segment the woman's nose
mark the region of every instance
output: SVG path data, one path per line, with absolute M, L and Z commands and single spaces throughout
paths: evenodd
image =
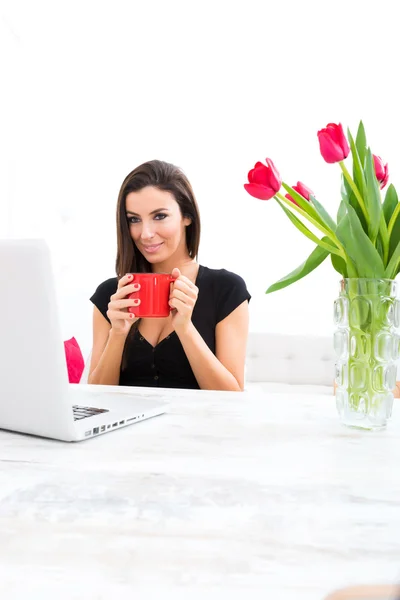
M 143 239 L 151 239 L 153 236 L 154 238 L 154 233 L 152 224 L 148 223 L 144 223 L 142 224 L 141 237 Z

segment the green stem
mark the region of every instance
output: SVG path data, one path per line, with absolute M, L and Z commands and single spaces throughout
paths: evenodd
M 387 368 L 392 362 L 391 357 L 382 364 L 382 357 L 376 354 L 376 342 L 383 333 L 386 339 L 389 335 L 393 339 L 393 331 L 387 326 L 390 303 L 382 302 L 382 298 L 392 295 L 390 284 L 371 279 L 350 279 L 340 295 L 346 297 L 352 308 L 352 315 L 351 324 L 346 327 L 350 339 L 354 339 L 363 349 L 362 354 L 356 357 L 350 355 L 343 366 L 347 373 L 347 379 L 346 384 L 342 378 L 339 382 L 339 392 L 343 394 L 342 399 L 346 407 L 345 412 L 346 425 L 370 429 L 376 427 L 383 427 L 386 423 L 387 408 L 384 404 L 389 403 L 386 377 L 388 372 Z M 368 313 L 363 308 L 366 304 L 370 306 Z M 361 400 L 363 404 L 361 412 Z
M 340 253 L 339 255 L 346 261 L 346 257 L 343 246 L 340 243 L 336 236 L 329 230 L 325 228 L 302 209 L 296 204 L 288 199 L 279 192 L 275 196 L 275 198 L 279 198 L 281 200 L 292 209 L 296 210 L 298 212 L 309 221 L 327 237 L 329 237 L 337 247 Z
M 339 164 L 346 179 L 356 197 L 366 219 L 367 225 L 369 225 L 368 213 L 365 206 L 364 201 L 357 187 L 354 182 L 343 161 L 340 161 Z
M 341 256 L 340 250 L 335 246 L 330 245 L 322 239 L 320 239 L 313 233 L 307 228 L 305 224 L 282 204 L 279 198 L 276 198 L 277 203 L 281 206 L 285 213 L 292 222 L 300 232 L 307 237 L 315 243 L 323 248 L 332 254 L 337 254 L 335 255 Z

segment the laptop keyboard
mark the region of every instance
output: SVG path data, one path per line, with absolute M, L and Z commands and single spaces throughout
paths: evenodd
M 110 412 L 106 409 L 101 409 L 97 408 L 89 407 L 74 405 L 73 410 L 74 421 L 81 420 L 89 417 L 98 415 L 103 413 Z

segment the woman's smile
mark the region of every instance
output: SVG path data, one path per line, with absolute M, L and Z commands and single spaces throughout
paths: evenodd
M 158 244 L 152 245 L 148 245 L 142 244 L 142 246 L 147 253 L 153 253 L 157 252 L 159 248 L 163 245 L 163 242 Z

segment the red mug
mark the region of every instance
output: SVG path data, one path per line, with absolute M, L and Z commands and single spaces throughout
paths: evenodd
M 133 273 L 133 283 L 140 283 L 140 289 L 132 293 L 127 297 L 130 299 L 140 299 L 140 304 L 136 306 L 128 307 L 128 312 L 134 313 L 135 317 L 146 318 L 168 317 L 173 308 L 169 306 L 170 288 L 170 284 L 177 279 L 166 273 Z

